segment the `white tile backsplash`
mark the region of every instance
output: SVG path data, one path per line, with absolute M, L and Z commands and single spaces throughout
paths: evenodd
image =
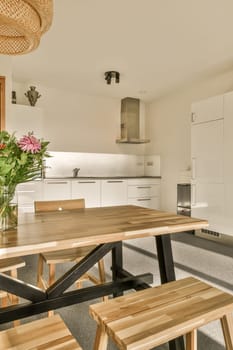
M 60 152 L 50 152 L 51 158 L 46 158 L 46 177 L 69 177 L 73 175 L 73 168 L 80 168 L 79 176 L 141 176 L 145 175 L 150 176 L 160 176 L 160 156 L 147 156 L 137 155 L 117 154 L 95 153 Z M 147 165 L 147 161 L 153 162 L 153 166 Z
M 145 175 L 148 176 L 160 176 L 160 156 L 158 155 L 146 155 L 144 156 L 145 170 Z

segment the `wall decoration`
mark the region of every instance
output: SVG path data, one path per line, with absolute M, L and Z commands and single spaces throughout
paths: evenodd
M 36 102 L 37 102 L 38 98 L 42 97 L 41 96 L 37 90 L 36 92 L 36 87 L 34 86 L 30 86 L 30 90 L 28 90 L 25 94 L 25 95 L 28 99 L 31 106 L 35 106 Z

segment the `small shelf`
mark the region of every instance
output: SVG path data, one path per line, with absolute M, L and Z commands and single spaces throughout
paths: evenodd
M 24 109 L 22 108 L 27 108 L 32 109 L 30 108 L 36 109 L 40 109 L 40 110 L 43 108 L 36 106 L 32 106 L 29 104 L 20 104 L 18 103 L 14 104 L 16 103 L 11 103 L 11 106 L 13 106 L 13 108 L 19 108 Z

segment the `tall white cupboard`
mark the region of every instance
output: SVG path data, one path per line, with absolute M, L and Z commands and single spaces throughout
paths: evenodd
M 202 218 L 208 219 L 210 224 L 208 229 L 209 233 L 217 235 L 222 234 L 233 235 L 233 136 L 233 92 L 212 97 L 205 100 L 193 103 L 191 107 L 191 152 L 192 174 L 191 187 L 192 185 L 192 216 Z
M 227 234 L 233 235 L 233 92 L 229 92 L 224 95 L 224 139 L 224 159 L 223 157 L 224 165 L 224 220 L 222 224 L 223 232 Z

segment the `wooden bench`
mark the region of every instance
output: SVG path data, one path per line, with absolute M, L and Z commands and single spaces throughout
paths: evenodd
M 107 350 L 107 345 L 108 335 L 116 343 L 119 349 L 142 350 L 148 350 L 167 342 L 180 336 L 186 335 L 186 350 L 197 350 L 196 329 L 216 319 L 220 319 L 224 335 L 227 350 L 233 350 L 233 320 L 231 312 L 233 311 L 233 296 L 192 277 L 187 278 L 133 293 L 127 294 L 123 296 L 90 306 L 90 314 L 98 324 L 94 349 L 97 350 Z
M 41 349 L 52 350 L 56 349 L 69 350 L 83 350 L 71 334 L 59 315 L 56 315 L 51 317 L 37 320 L 6 330 L 0 332 L 0 346 L 1 350 L 26 350 Z

